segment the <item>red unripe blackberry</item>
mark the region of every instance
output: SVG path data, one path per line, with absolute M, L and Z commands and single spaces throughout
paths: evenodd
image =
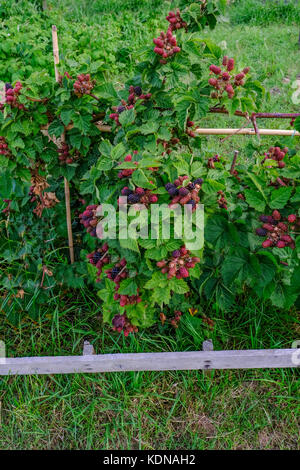
M 281 161 L 279 161 L 278 164 L 278 168 L 284 168 L 285 166 L 285 162 Z
M 184 255 L 188 253 L 188 251 L 184 246 L 180 248 L 181 255 Z
M 192 121 L 187 121 L 187 126 L 189 127 L 193 127 L 194 126 L 194 122 Z
M 164 46 L 164 42 L 159 38 L 154 38 L 153 41 L 154 44 L 160 48 L 163 48 Z
M 235 80 L 237 81 L 241 81 L 244 77 L 246 75 L 242 72 L 240 73 L 235 76 Z
M 279 221 L 281 219 L 281 215 L 278 210 L 274 210 L 272 213 L 272 215 L 273 219 Z
M 224 56 L 222 61 L 222 65 L 225 66 L 228 64 L 228 58 L 229 60 L 228 56 Z
M 222 77 L 222 78 L 224 81 L 228 81 L 230 78 L 230 74 L 227 72 L 223 72 Z
M 208 82 L 210 85 L 215 87 L 216 86 L 218 82 L 216 78 L 210 78 L 208 81 Z
M 177 53 L 181 51 L 180 47 L 175 46 L 173 49 L 174 53 Z
M 264 223 L 262 228 L 267 230 L 268 231 L 273 231 L 274 227 L 274 226 L 268 223 Z
M 277 227 L 284 231 L 287 231 L 288 229 L 287 225 L 285 223 L 279 222 L 281 223 L 278 223 Z
M 130 155 L 126 155 L 124 159 L 125 162 L 129 162 L 132 161 L 132 156 Z
M 290 214 L 288 217 L 288 221 L 291 223 L 293 223 L 297 220 L 297 216 L 294 214 Z
M 155 53 L 161 55 L 161 57 L 164 53 L 164 50 L 162 48 L 156 47 L 155 46 L 154 51 Z
M 243 69 L 243 73 L 245 74 L 249 73 L 250 69 L 250 67 L 246 67 Z
M 273 243 L 272 242 L 270 239 L 265 240 L 262 244 L 263 249 L 264 248 L 268 248 L 268 247 L 272 246 Z
M 181 267 L 179 270 L 180 273 L 183 278 L 185 278 L 189 277 L 189 275 L 188 271 L 185 267 Z
M 230 94 L 234 92 L 233 88 L 231 84 L 227 84 L 229 85 L 226 85 L 225 89 L 228 94 L 230 93 Z
M 281 240 L 283 240 L 285 242 L 289 243 L 293 242 L 293 239 L 288 235 L 283 235 L 281 236 Z
M 279 240 L 276 245 L 278 248 L 283 248 L 287 245 L 286 244 L 284 241 L 280 240 Z
M 214 65 L 210 65 L 209 70 L 213 72 L 214 74 L 219 75 L 221 72 L 222 71 L 220 67 Z
M 157 195 L 151 195 L 149 199 L 149 200 L 151 203 L 155 203 L 159 200 L 158 199 Z
M 234 60 L 235 59 L 231 58 L 228 60 L 227 69 L 228 71 L 232 71 L 234 68 Z

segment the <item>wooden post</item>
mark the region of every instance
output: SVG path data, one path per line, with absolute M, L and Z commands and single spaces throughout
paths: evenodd
M 68 180 L 64 177 L 65 200 L 66 210 L 66 214 L 68 237 L 69 249 L 71 265 L 74 263 L 74 254 L 73 239 L 71 218 L 70 199 L 70 191 L 69 184 Z M 55 76 L 56 82 L 59 82 L 59 74 L 57 66 L 59 63 L 59 49 L 58 44 L 57 29 L 55 25 L 53 25 L 52 28 L 53 55 L 54 59 L 54 64 Z M 65 131 L 61 136 L 61 141 L 65 143 Z
M 205 351 L 213 351 L 213 343 L 211 339 L 203 341 L 202 346 L 202 350 Z M 207 369 L 211 368 L 210 367 L 210 365 L 209 361 L 206 361 L 204 369 L 203 374 L 210 377 L 212 376 L 212 371 Z

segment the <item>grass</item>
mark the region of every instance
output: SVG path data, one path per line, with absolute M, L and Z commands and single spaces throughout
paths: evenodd
M 116 373 L 18 377 L 5 377 L 0 380 L 0 449 L 267 449 L 299 449 L 297 415 L 299 411 L 299 375 L 296 370 L 215 371 L 210 377 L 199 371 Z M 8 356 L 81 354 L 84 340 L 92 341 L 97 353 L 189 350 L 200 349 L 203 339 L 212 338 L 215 349 L 270 348 L 288 347 L 300 334 L 298 311 L 283 312 L 245 297 L 242 302 L 226 314 L 219 312 L 213 304 L 200 306 L 196 318 L 186 315 L 177 332 L 150 330 L 126 339 L 111 332 L 101 324 L 101 309 L 96 298 L 86 290 L 57 291 L 36 323 L 26 318 L 17 330 L 8 324 L 3 314 L 0 315 L 0 338 L 6 342 Z M 292 85 L 299 71 L 298 27 L 295 14 L 279 14 L 277 7 L 272 10 L 251 9 L 256 0 L 242 0 L 233 4 L 229 18 L 209 34 L 215 42 L 224 44 L 227 54 L 237 56 L 242 65 L 254 65 L 254 73 L 271 91 L 266 111 L 297 111 L 297 105 L 292 102 Z M 55 3 L 58 9 L 63 3 L 66 20 L 85 23 L 89 27 L 100 25 L 120 32 L 120 48 L 129 46 L 132 50 L 143 45 L 160 30 L 164 13 L 168 10 L 170 2 L 117 0 L 106 2 L 98 0 L 93 2 L 69 0 Z M 204 152 L 230 152 L 237 147 L 245 158 L 253 140 L 248 137 L 232 137 L 220 145 L 220 138 L 206 137 L 203 144 Z M 210 116 L 204 121 L 203 126 L 238 127 L 243 124 L 240 119 Z M 258 123 L 262 127 L 287 127 L 287 121 L 271 120 Z M 214 327 L 207 326 L 207 317 L 214 322 Z M 263 141 L 268 145 L 272 139 L 263 136 Z M 290 8 L 297 6 L 296 2 L 289 2 Z M 288 139 L 279 139 L 283 143 L 288 144 Z

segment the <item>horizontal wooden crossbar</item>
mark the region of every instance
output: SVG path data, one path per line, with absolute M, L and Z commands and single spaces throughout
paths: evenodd
M 268 349 L 264 350 L 236 350 L 214 351 L 173 352 L 151 353 L 104 354 L 99 355 L 85 354 L 81 356 L 32 357 L 6 358 L 0 358 L 0 375 L 18 375 L 74 373 L 120 372 L 125 371 L 205 370 L 218 369 L 241 369 L 264 368 L 285 368 L 297 367 L 294 356 L 298 351 L 294 349 Z
M 238 129 L 230 128 L 197 128 L 194 132 L 200 135 L 233 135 L 237 134 L 242 135 L 256 135 L 255 129 L 249 128 L 242 128 Z M 267 135 L 288 136 L 300 136 L 299 132 L 293 130 L 271 129 L 259 129 L 259 135 Z

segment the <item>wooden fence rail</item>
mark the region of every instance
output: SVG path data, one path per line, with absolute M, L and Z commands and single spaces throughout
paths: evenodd
M 238 350 L 232 350 L 216 351 L 210 350 L 186 352 L 140 353 L 112 354 L 103 354 L 99 355 L 93 354 L 93 347 L 87 343 L 82 356 L 31 357 L 7 358 L 0 358 L 0 375 L 21 375 L 46 374 L 91 373 L 132 371 L 155 371 L 178 370 L 197 370 L 230 369 L 283 368 L 299 367 L 300 361 L 295 361 L 296 349 Z

